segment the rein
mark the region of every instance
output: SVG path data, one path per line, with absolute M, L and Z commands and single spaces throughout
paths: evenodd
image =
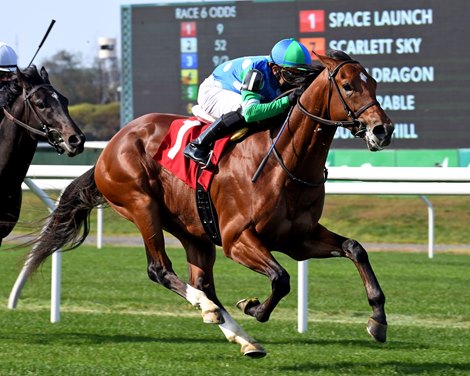
M 38 129 L 27 124 L 16 118 L 9 112 L 3 107 L 3 111 L 6 117 L 7 118 L 14 123 L 24 128 L 30 132 L 40 136 L 46 138 L 49 144 L 55 148 L 58 153 L 63 153 L 62 147 L 61 149 L 59 145 L 61 138 L 60 136 L 58 141 L 54 136 L 54 130 L 49 129 L 48 125 L 43 122 L 37 113 L 30 101 L 30 97 L 36 92 L 40 89 L 46 87 L 53 87 L 49 84 L 42 84 L 34 87 L 28 94 L 24 88 L 23 90 L 24 102 L 26 103 L 25 110 L 25 118 L 29 120 L 29 111 L 31 111 L 39 121 L 41 129 Z
M 279 164 L 289 177 L 290 179 L 299 184 L 314 188 L 314 187 L 318 187 L 324 185 L 328 178 L 328 170 L 325 166 L 324 171 L 324 176 L 323 180 L 317 183 L 313 183 L 305 181 L 297 177 L 291 173 L 285 165 L 278 151 L 274 148 L 273 150 L 276 159 Z
M 292 174 L 284 163 L 279 153 L 275 147 L 286 126 L 287 126 L 290 118 L 290 116 L 294 107 L 291 107 L 287 116 L 278 134 L 274 140 L 272 134 L 272 128 L 270 131 L 272 144 L 268 152 L 261 162 L 252 178 L 252 182 L 255 183 L 266 163 L 272 152 L 281 167 L 292 180 L 297 183 L 311 187 L 318 187 L 324 184 L 327 180 L 328 174 L 328 170 L 324 167 L 324 178 L 321 182 L 315 183 L 308 182 L 301 179 Z
M 311 119 L 323 125 L 348 128 L 353 127 L 357 128 L 356 132 L 351 131 L 355 137 L 362 137 L 366 131 L 366 127 L 362 122 L 358 120 L 361 114 L 371 107 L 380 103 L 375 100 L 363 106 L 355 112 L 351 109 L 342 95 L 335 78 L 341 67 L 347 64 L 359 64 L 359 62 L 352 60 L 345 60 L 335 67 L 333 71 L 328 74 L 329 85 L 328 88 L 328 100 L 327 113 L 330 118 L 330 114 L 329 107 L 333 91 L 332 88 L 333 85 L 343 105 L 345 112 L 352 121 L 336 121 L 320 117 L 311 113 L 304 107 L 300 101 L 301 97 L 297 100 L 297 105 L 302 113 Z M 251 181 L 255 183 L 265 165 L 271 153 L 273 153 L 277 161 L 281 167 L 286 173 L 290 179 L 297 183 L 310 187 L 318 187 L 322 185 L 327 181 L 328 175 L 328 170 L 324 167 L 324 178 L 321 182 L 313 183 L 305 181 L 292 174 L 284 163 L 280 155 L 275 146 L 289 121 L 293 108 L 292 106 L 275 140 L 271 137 L 272 144 L 269 151 L 260 164 Z
M 46 132 L 42 131 L 27 124 L 17 119 L 12 115 L 4 108 L 3 109 L 5 115 L 9 120 L 22 127 L 33 133 L 43 137 L 47 136 Z

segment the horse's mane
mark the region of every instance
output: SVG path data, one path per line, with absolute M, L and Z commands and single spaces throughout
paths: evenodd
M 344 61 L 353 60 L 348 54 L 343 51 L 339 50 L 329 50 L 326 52 L 326 56 L 334 59 Z
M 16 98 L 22 93 L 22 87 L 18 84 L 16 74 L 9 83 L 5 85 L 5 89 L 3 89 L 6 93 L 6 101 L 7 105 L 11 105 Z M 35 65 L 31 65 L 23 70 L 21 72 L 25 79 L 27 81 L 33 86 L 37 85 L 44 84 L 44 79 L 40 75 Z
M 4 83 L 0 89 L 0 95 L 2 99 L 2 103 L 6 106 L 10 106 L 16 99 L 21 93 L 21 88 L 17 83 L 15 79 L 11 80 L 11 81 Z
M 10 107 L 16 99 L 20 96 L 22 92 L 22 88 L 19 84 L 15 75 L 12 80 L 3 84 L 0 88 L 0 109 L 2 106 L 6 107 Z M 20 72 L 31 85 L 37 85 L 45 83 L 43 79 L 40 75 L 35 65 L 31 65 Z M 4 115 L 3 110 L 0 110 L 0 121 L 3 120 Z

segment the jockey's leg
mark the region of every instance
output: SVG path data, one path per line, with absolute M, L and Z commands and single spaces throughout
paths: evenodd
M 207 165 L 210 159 L 210 153 L 215 141 L 231 134 L 237 130 L 245 124 L 244 118 L 239 111 L 233 111 L 223 115 L 212 123 L 200 136 L 187 145 L 183 152 L 184 155 L 189 158 L 200 164 Z

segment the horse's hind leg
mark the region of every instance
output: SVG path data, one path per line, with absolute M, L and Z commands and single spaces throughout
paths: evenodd
M 384 308 L 385 302 L 385 297 L 370 263 L 367 252 L 357 241 L 343 237 L 328 230 L 321 225 L 317 225 L 315 231 L 309 239 L 300 245 L 293 246 L 291 250 L 287 253 L 295 259 L 300 260 L 311 258 L 346 257 L 350 259 L 355 265 L 359 273 L 364 284 L 369 303 L 372 309 L 372 314 L 369 320 L 367 328 L 369 334 L 375 339 L 380 342 L 386 342 L 386 337 L 387 325 L 386 316 Z
M 246 356 L 254 358 L 264 357 L 267 354 L 263 347 L 244 331 L 225 309 L 219 300 L 216 295 L 213 274 L 213 268 L 215 261 L 215 247 L 211 242 L 197 245 L 182 239 L 182 244 L 186 250 L 189 267 L 189 281 L 192 286 L 204 292 L 210 300 L 214 302 L 220 309 L 220 313 L 222 317 L 222 323 L 218 325 L 229 342 L 238 343 L 241 347 L 241 352 Z
M 110 203 L 113 208 L 119 213 L 133 222 L 137 226 L 140 231 L 145 244 L 148 265 L 147 270 L 148 275 L 151 280 L 164 286 L 187 300 L 194 306 L 199 307 L 202 311 L 204 322 L 218 323 L 222 323 L 222 318 L 219 312 L 219 307 L 207 297 L 204 292 L 182 281 L 177 275 L 173 269 L 171 261 L 166 253 L 162 228 L 157 202 L 150 195 L 134 195 L 132 202 L 124 206 L 117 206 Z
M 150 279 L 155 282 L 161 284 L 184 298 L 194 306 L 201 309 L 203 320 L 206 323 L 213 323 L 218 324 L 222 322 L 222 317 L 220 313 L 220 308 L 213 302 L 209 299 L 203 291 L 190 285 L 185 283 L 178 278 L 172 267 L 171 262 L 167 257 L 166 252 L 162 252 L 160 251 L 157 257 L 150 247 L 146 245 L 147 258 L 148 262 L 148 274 Z M 159 256 L 163 256 L 160 260 Z

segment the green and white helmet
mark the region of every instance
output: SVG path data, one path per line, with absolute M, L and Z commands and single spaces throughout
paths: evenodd
M 9 72 L 14 72 L 16 71 L 17 61 L 17 56 L 13 48 L 2 42 L 0 42 L 0 71 Z
M 282 40 L 275 44 L 271 52 L 270 57 L 270 61 L 277 65 L 284 67 L 295 68 L 301 68 L 312 64 L 312 60 L 309 52 L 305 46 L 296 40 L 292 38 Z

